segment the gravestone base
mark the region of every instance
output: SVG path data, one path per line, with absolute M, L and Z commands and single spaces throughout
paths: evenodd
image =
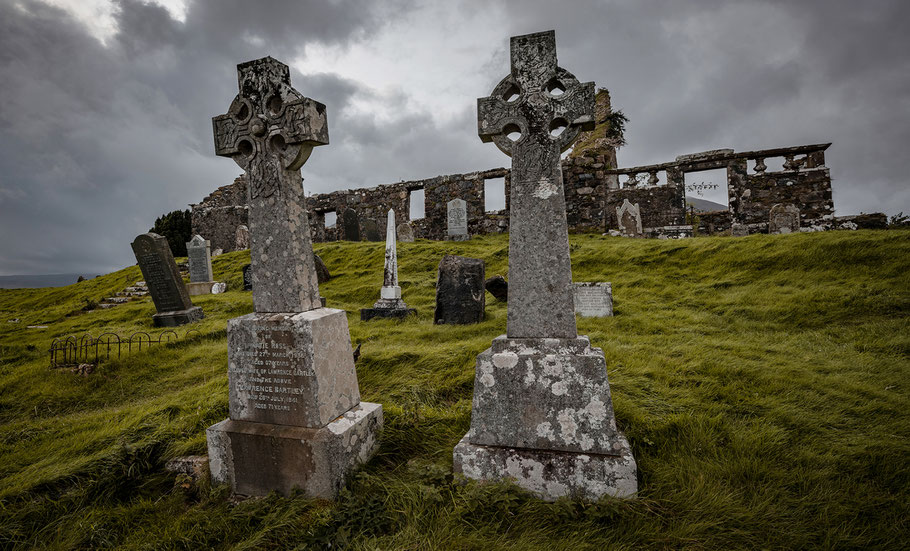
M 470 240 L 470 235 L 464 234 L 460 235 L 446 235 L 445 238 L 446 241 L 466 241 Z
M 156 327 L 174 327 L 198 321 L 204 317 L 201 307 L 195 306 L 185 310 L 164 312 L 153 315 L 153 322 Z
M 471 443 L 470 430 L 455 447 L 453 455 L 453 471 L 472 479 L 483 481 L 510 479 L 519 486 L 534 493 L 544 500 L 553 501 L 564 496 L 576 496 L 588 500 L 596 500 L 605 495 L 616 497 L 632 497 L 637 491 L 637 467 L 628 443 L 623 437 L 620 455 L 606 455 L 479 445 Z
M 382 427 L 382 405 L 373 403 L 362 402 L 321 428 L 311 428 L 227 419 L 208 428 L 206 432 L 208 445 L 209 465 L 213 482 L 229 484 L 235 494 L 250 496 L 263 496 L 274 490 L 288 496 L 294 488 L 300 488 L 307 497 L 333 499 L 344 485 L 346 478 L 357 466 L 366 462 L 375 452 L 378 446 L 377 434 Z
M 212 288 L 216 282 L 212 281 L 205 282 L 189 282 L 185 284 L 189 295 L 194 296 L 208 294 L 212 294 Z
M 360 309 L 361 317 L 361 321 L 368 321 L 375 318 L 386 319 L 403 319 L 411 315 L 417 316 L 417 310 L 413 308 L 391 308 L 373 307 L 375 308 Z

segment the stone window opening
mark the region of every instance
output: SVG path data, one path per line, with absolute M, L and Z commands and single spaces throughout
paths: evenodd
M 337 216 L 336 211 L 326 211 L 323 213 L 324 219 L 324 226 L 327 230 L 335 227 L 337 222 Z
M 711 212 L 729 209 L 729 201 L 727 181 L 727 167 L 707 170 L 688 172 L 684 173 L 685 192 L 687 207 L 694 206 L 695 211 Z
M 408 189 L 409 215 L 409 220 L 412 221 L 425 218 L 425 192 L 423 188 Z
M 505 177 L 489 178 L 484 180 L 484 208 L 485 212 L 494 212 L 504 210 L 506 207 L 505 184 Z

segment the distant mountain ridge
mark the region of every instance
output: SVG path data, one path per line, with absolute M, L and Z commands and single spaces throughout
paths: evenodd
M 686 200 L 687 204 L 693 206 L 696 212 L 709 212 L 724 211 L 728 210 L 728 206 L 715 202 L 703 199 L 687 197 Z

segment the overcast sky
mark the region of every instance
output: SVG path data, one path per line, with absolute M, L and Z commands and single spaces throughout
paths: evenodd
M 214 157 L 211 118 L 226 111 L 236 92 L 236 63 L 270 55 L 291 65 L 294 88 L 327 105 L 331 145 L 315 149 L 303 172 L 307 192 L 316 193 L 505 166 L 509 159 L 477 137 L 475 105 L 508 71 L 508 37 L 555 28 L 560 66 L 612 92 L 613 105 L 628 115 L 627 145 L 618 153 L 620 166 L 666 162 L 681 154 L 725 147 L 744 150 L 827 142 L 837 214 L 910 211 L 906 150 L 910 144 L 910 0 L 853 0 L 495 1 L 377 1 L 121 0 L 0 0 L 0 275 L 73 272 L 103 273 L 134 263 L 129 243 L 161 214 L 188 206 L 240 174 L 232 160 Z

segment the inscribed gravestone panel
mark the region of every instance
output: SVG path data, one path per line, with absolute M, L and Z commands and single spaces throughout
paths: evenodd
M 769 217 L 769 233 L 773 234 L 778 233 L 790 233 L 799 232 L 800 228 L 800 211 L 796 206 L 789 204 L 774 204 L 770 210 Z
M 131 245 L 143 276 L 158 313 L 185 310 L 193 307 L 168 245 L 166 238 L 154 233 L 146 233 L 137 237 Z
M 190 242 L 185 243 L 187 247 L 190 281 L 193 282 L 207 282 L 214 281 L 211 262 L 210 241 L 203 239 L 200 235 L 195 235 Z
M 468 231 L 467 212 L 467 202 L 461 199 L 453 199 L 447 203 L 447 221 L 448 235 L 467 235 Z
M 574 284 L 574 295 L 575 309 L 577 314 L 584 317 L 605 317 L 613 315 L 611 283 L 607 282 L 584 282 Z

